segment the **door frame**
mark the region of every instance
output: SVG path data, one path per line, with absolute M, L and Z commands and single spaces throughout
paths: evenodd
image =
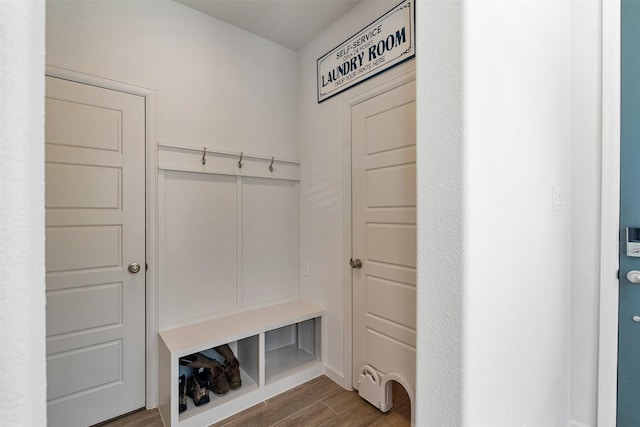
M 55 66 L 47 65 L 45 71 L 46 76 L 72 81 L 144 97 L 145 102 L 145 232 L 146 262 L 148 266 L 146 273 L 145 294 L 145 352 L 146 390 L 145 394 L 146 408 L 153 408 L 158 406 L 157 379 L 158 364 L 157 359 L 158 318 L 157 231 L 157 157 L 155 129 L 156 116 L 155 107 L 155 93 L 154 89 L 97 76 Z
M 412 62 L 409 69 L 403 73 L 370 89 L 345 100 L 343 106 L 343 200 L 344 214 L 343 218 L 344 242 L 343 252 L 346 257 L 352 257 L 352 157 L 351 153 L 352 145 L 352 128 L 351 123 L 352 117 L 351 113 L 353 106 L 401 86 L 412 81 L 416 81 L 416 64 Z M 343 308 L 344 324 L 344 367 L 342 375 L 334 372 L 326 367 L 326 375 L 335 381 L 342 384 L 348 389 L 353 389 L 352 373 L 353 355 L 353 324 L 352 320 L 353 312 L 353 301 L 352 294 L 353 290 L 352 269 L 345 257 L 343 264 L 343 298 L 344 304 Z
M 619 240 L 620 168 L 620 91 L 621 74 L 620 62 L 621 0 L 602 0 L 602 183 L 601 206 L 601 247 L 600 270 L 600 304 L 597 399 L 597 426 L 613 426 L 616 422 L 617 390 L 618 326 L 619 281 L 617 275 L 619 268 Z

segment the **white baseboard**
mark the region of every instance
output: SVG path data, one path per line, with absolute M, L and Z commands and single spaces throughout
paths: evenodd
M 568 426 L 569 427 L 591 427 L 590 425 L 576 420 L 570 420 Z
M 345 386 L 346 383 L 344 375 L 336 370 L 332 367 L 325 363 L 324 368 L 325 375 L 333 381 L 345 388 L 349 388 Z

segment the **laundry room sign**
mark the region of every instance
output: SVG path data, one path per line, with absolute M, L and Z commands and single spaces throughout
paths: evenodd
M 319 103 L 343 91 L 415 56 L 415 9 L 414 0 L 405 0 L 372 23 L 338 46 L 317 60 L 317 91 Z

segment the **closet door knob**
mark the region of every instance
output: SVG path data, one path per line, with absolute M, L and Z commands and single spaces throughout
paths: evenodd
M 354 260 L 353 257 L 350 261 L 350 264 L 352 268 L 357 269 L 361 269 L 363 264 L 362 265 L 362 261 L 359 259 Z
M 134 273 L 134 274 L 139 272 L 141 267 L 139 263 L 133 262 L 128 266 L 128 270 L 130 273 Z

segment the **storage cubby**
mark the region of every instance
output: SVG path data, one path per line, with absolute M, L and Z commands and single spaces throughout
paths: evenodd
M 319 348 L 320 328 L 320 317 L 265 332 L 265 383 L 269 384 L 289 375 L 294 371 L 302 369 L 308 364 L 313 363 L 318 359 L 319 355 L 315 350 Z
M 192 427 L 209 425 L 256 404 L 323 373 L 320 334 L 321 320 L 325 310 L 301 301 L 293 301 L 245 311 L 160 332 L 159 349 L 159 407 L 165 426 Z M 178 381 L 180 374 L 189 374 L 193 369 L 180 365 L 179 358 L 196 353 L 201 353 L 210 358 L 223 362 L 223 358 L 213 348 L 225 343 L 229 345 L 240 363 L 242 386 L 220 397 L 210 392 L 210 402 L 196 407 L 191 399 L 187 397 L 187 410 L 182 413 L 178 412 Z
M 237 341 L 228 343 L 234 354 L 240 363 L 240 369 L 242 382 L 242 386 L 238 389 L 232 390 L 222 396 L 209 392 L 210 402 L 196 407 L 191 398 L 187 398 L 187 410 L 179 414 L 179 421 L 184 421 L 189 418 L 211 410 L 211 409 L 222 405 L 231 400 L 236 399 L 257 389 L 259 382 L 259 336 L 255 335 Z M 209 358 L 217 360 L 222 366 L 224 363 L 224 358 L 212 348 L 199 351 L 199 352 Z M 195 368 L 179 365 L 179 375 L 185 374 L 187 378 L 194 372 Z M 174 403 L 176 412 L 178 405 L 177 398 Z

